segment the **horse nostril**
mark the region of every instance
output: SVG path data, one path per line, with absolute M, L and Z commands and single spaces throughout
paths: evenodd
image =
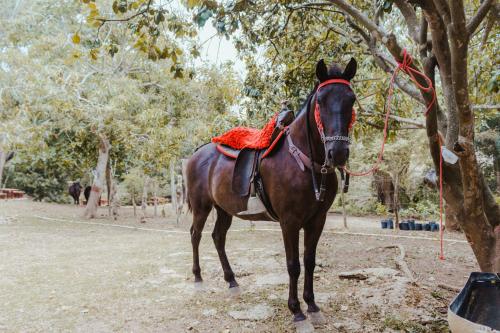
M 333 150 L 329 150 L 328 153 L 328 159 L 332 160 L 333 158 Z

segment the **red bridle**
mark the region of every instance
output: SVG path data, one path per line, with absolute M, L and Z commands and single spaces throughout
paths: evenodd
M 318 100 L 316 97 L 314 115 L 318 130 L 323 141 L 324 141 L 325 136 L 324 132 L 324 128 L 321 120 L 319 102 L 318 104 Z M 342 79 L 329 79 L 319 84 L 316 93 L 318 93 L 321 88 L 328 85 L 337 83 L 342 84 L 349 86 L 350 86 L 350 82 L 346 80 Z M 353 107 L 352 111 L 352 115 L 350 123 L 348 125 L 348 130 L 351 130 L 352 126 L 353 126 L 356 119 L 356 113 Z

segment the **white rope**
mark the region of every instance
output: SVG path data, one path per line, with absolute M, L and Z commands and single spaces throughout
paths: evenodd
M 159 232 L 173 234 L 190 234 L 190 231 L 174 230 L 170 230 L 138 227 L 114 224 L 93 222 L 87 222 L 54 218 L 45 217 L 43 216 L 35 215 L 35 217 L 43 220 L 87 225 L 94 225 L 112 227 L 136 230 Z M 375 237 L 396 238 L 417 239 L 424 240 L 439 241 L 439 238 L 435 238 L 420 236 L 394 235 L 390 234 L 364 233 L 358 232 L 338 231 L 332 230 L 324 230 L 324 233 L 336 234 L 340 235 L 363 236 Z M 255 228 L 253 229 L 229 229 L 229 232 L 245 232 L 262 231 L 277 232 L 281 233 L 281 228 Z M 458 243 L 468 243 L 464 240 L 450 239 L 444 239 L 445 242 Z M 211 234 L 211 231 L 204 231 L 205 234 Z

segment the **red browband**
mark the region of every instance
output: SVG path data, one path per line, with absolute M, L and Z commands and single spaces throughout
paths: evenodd
M 350 82 L 346 80 L 342 79 L 331 79 L 320 83 L 318 86 L 318 90 L 324 86 L 331 84 L 338 83 L 344 84 L 350 86 Z

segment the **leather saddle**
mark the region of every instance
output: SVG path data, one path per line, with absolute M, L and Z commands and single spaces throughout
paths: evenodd
M 246 149 L 246 148 L 239 151 L 236 158 L 235 165 L 233 170 L 232 183 L 232 189 L 234 193 L 238 195 L 243 197 L 249 195 L 251 186 L 251 181 L 256 170 L 256 165 L 258 162 L 258 157 L 260 154 L 261 150 Z
M 268 154 L 267 149 L 258 150 L 245 148 L 240 150 L 219 144 L 217 147 L 218 151 L 228 157 L 236 160 L 232 176 L 232 191 L 237 195 L 241 197 L 249 197 L 247 204 L 247 210 L 238 213 L 238 215 L 252 215 L 265 214 L 273 220 L 277 221 L 276 215 L 273 211 L 264 189 L 262 181 L 259 174 L 259 169 L 261 158 Z M 286 126 L 288 126 L 294 119 L 294 113 L 284 105 L 276 120 L 276 125 L 271 138 L 271 142 L 275 141 Z

